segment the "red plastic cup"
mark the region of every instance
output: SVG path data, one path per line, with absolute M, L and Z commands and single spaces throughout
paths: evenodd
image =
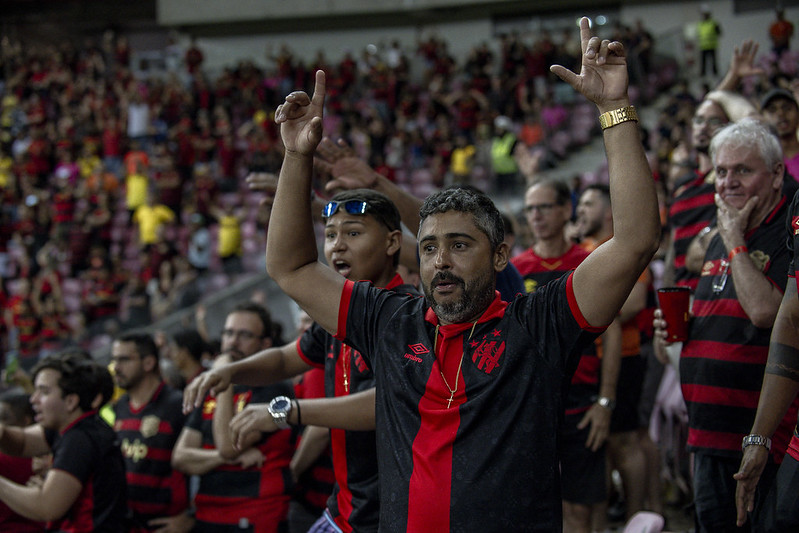
M 657 290 L 659 304 L 663 317 L 667 324 L 667 341 L 672 342 L 685 341 L 688 337 L 688 331 L 691 288 L 685 287 L 666 287 Z

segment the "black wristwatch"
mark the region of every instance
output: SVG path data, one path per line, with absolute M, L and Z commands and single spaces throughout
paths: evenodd
M 290 398 L 283 396 L 278 396 L 271 400 L 268 407 L 268 411 L 271 415 L 277 427 L 281 429 L 289 429 L 288 416 L 291 411 L 292 405 Z

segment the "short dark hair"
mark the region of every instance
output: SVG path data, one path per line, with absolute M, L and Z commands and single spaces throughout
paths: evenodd
M 262 324 L 262 333 L 261 338 L 272 338 L 272 322 L 270 314 L 268 310 L 260 304 L 251 301 L 247 301 L 238 304 L 231 310 L 229 314 L 237 312 L 247 312 L 256 314 L 259 318 Z
M 366 202 L 368 206 L 365 214 L 370 215 L 376 220 L 391 231 L 401 231 L 401 218 L 398 210 L 395 205 L 388 197 L 381 193 L 370 189 L 354 189 L 352 190 L 342 191 L 334 195 L 330 200 L 342 203 L 354 200 Z M 393 260 L 395 268 L 399 263 L 400 255 L 400 249 L 394 255 Z
M 384 225 L 391 231 L 401 230 L 401 220 L 399 212 L 394 203 L 386 196 L 380 192 L 369 189 L 355 189 L 338 192 L 330 200 L 341 203 L 353 200 L 365 201 L 369 205 L 365 214 L 373 216 L 376 220 Z
M 611 204 L 611 200 L 610 189 L 608 185 L 600 183 L 596 183 L 588 185 L 584 190 L 583 194 L 590 190 L 595 190 L 605 199 L 608 204 Z
M 483 192 L 472 186 L 456 185 L 434 193 L 426 198 L 420 210 L 420 220 L 421 224 L 428 216 L 453 211 L 471 214 L 476 227 L 488 237 L 492 250 L 496 250 L 499 245 L 504 241 L 504 224 L 500 213 L 491 199 Z
M 555 192 L 555 202 L 559 205 L 565 205 L 571 202 L 571 192 L 567 184 L 563 180 L 547 178 L 533 184 L 528 187 L 528 191 L 535 187 L 547 187 Z
M 136 332 L 126 332 L 117 337 L 116 342 L 134 343 L 137 352 L 142 359 L 147 356 L 154 356 L 157 362 L 159 359 L 159 350 L 152 336 L 148 333 Z
M 93 361 L 82 359 L 73 355 L 52 355 L 43 359 L 34 367 L 32 372 L 34 381 L 39 372 L 48 368 L 59 372 L 58 385 L 61 389 L 63 398 L 70 394 L 76 394 L 79 399 L 79 406 L 85 413 L 93 410 L 93 403 L 97 396 L 101 395 L 103 405 L 113 396 L 113 379 L 106 368 Z
M 173 335 L 173 340 L 177 346 L 185 348 L 191 357 L 197 362 L 201 362 L 203 353 L 207 350 L 207 344 L 196 329 L 185 329 L 180 331 L 179 331 Z

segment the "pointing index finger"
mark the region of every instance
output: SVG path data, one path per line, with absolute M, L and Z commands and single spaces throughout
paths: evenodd
M 587 17 L 582 17 L 579 22 L 580 26 L 580 34 L 581 46 L 583 55 L 588 47 L 588 41 L 592 38 L 589 20 Z
M 312 101 L 312 105 L 322 108 L 324 106 L 326 91 L 326 84 L 325 75 L 324 71 L 320 69 L 316 71 L 315 79 L 315 83 Z

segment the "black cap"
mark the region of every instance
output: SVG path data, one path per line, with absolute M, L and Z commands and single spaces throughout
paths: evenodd
M 763 97 L 760 102 L 760 106 L 761 110 L 768 106 L 771 101 L 777 98 L 782 98 L 788 100 L 799 107 L 799 105 L 793 93 L 787 89 L 781 88 L 776 88 L 768 91 Z

